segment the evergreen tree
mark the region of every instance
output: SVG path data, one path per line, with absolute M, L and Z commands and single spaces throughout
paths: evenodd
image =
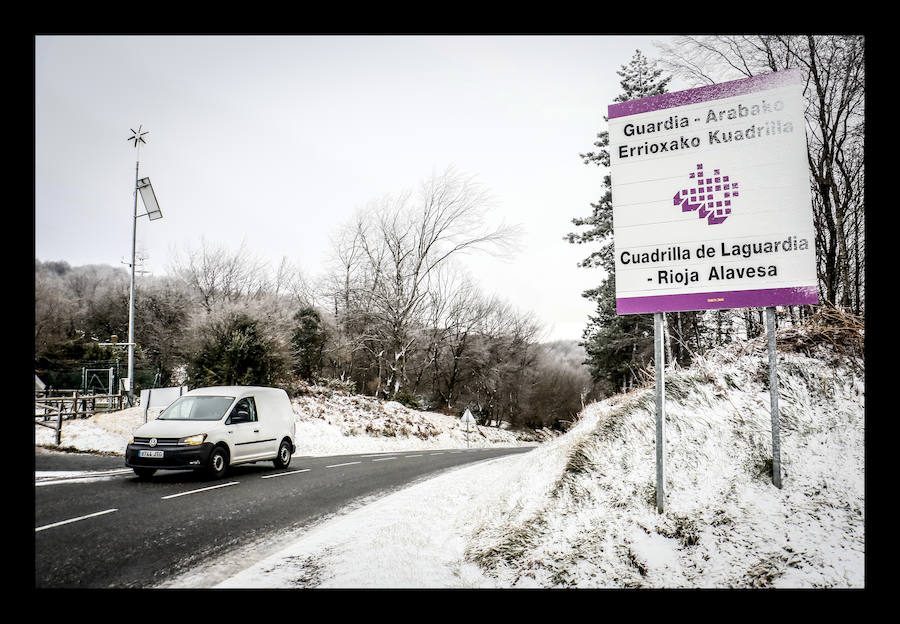
M 291 338 L 294 371 L 306 380 L 313 380 L 320 370 L 327 336 L 321 317 L 313 307 L 305 307 L 297 312 L 294 316 L 294 320 L 297 324 L 294 329 Z
M 611 179 L 608 170 L 603 179 L 603 193 L 599 201 L 591 204 L 592 212 L 588 217 L 572 219 L 573 224 L 587 230 L 567 234 L 565 239 L 574 244 L 590 244 L 597 247 L 578 265 L 582 267 L 598 267 L 604 270 L 605 276 L 598 287 L 584 292 L 583 296 L 597 303 L 596 314 L 590 317 L 582 336 L 592 374 L 596 381 L 607 383 L 606 391 L 615 391 L 634 377 L 635 371 L 651 360 L 653 353 L 653 315 L 615 315 L 615 265 L 614 258 Z M 664 77 L 662 72 L 637 49 L 632 59 L 617 72 L 623 92 L 614 99 L 617 103 L 666 93 L 671 77 Z M 580 154 L 585 164 L 608 168 L 610 164 L 608 131 L 601 131 L 593 144 L 598 150 Z
M 211 322 L 202 330 L 204 334 L 200 348 L 188 365 L 188 376 L 192 387 L 227 385 L 273 385 L 283 373 L 283 364 L 270 340 L 264 336 L 258 321 L 243 313 L 237 313 Z

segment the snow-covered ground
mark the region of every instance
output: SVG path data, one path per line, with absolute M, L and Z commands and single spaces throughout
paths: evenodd
M 225 579 L 208 577 L 200 570 L 172 580 L 169 586 L 370 588 L 517 587 L 781 587 L 785 588 L 864 587 L 864 387 L 859 368 L 820 342 L 779 353 L 782 490 L 771 484 L 771 437 L 765 341 L 757 340 L 708 353 L 690 368 L 667 370 L 666 509 L 661 515 L 655 509 L 655 419 L 652 387 L 590 405 L 566 435 L 549 437 L 530 453 L 486 461 L 447 472 L 323 522 Z M 465 446 L 465 432 L 452 417 L 407 410 L 398 404 L 326 392 L 295 401 L 299 439 L 306 441 L 298 456 Z M 131 428 L 144 421 L 139 409 L 65 423 L 62 446 L 108 451 L 122 448 Z M 482 434 L 471 438 L 472 446 L 526 444 L 504 430 L 480 428 Z M 52 444 L 52 431 L 36 427 L 37 443 L 44 434 Z

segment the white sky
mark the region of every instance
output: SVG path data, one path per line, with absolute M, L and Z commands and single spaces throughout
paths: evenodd
M 652 58 L 659 53 L 653 43 L 670 38 L 653 36 L 38 36 L 35 41 L 35 255 L 40 261 L 63 260 L 73 265 L 119 263 L 130 258 L 136 149 L 126 140 L 139 123 L 149 132 L 140 152 L 140 176 L 150 178 L 165 218 L 138 221 L 138 251 L 148 257 L 145 268 L 158 275 L 168 272 L 174 251 L 199 248 L 201 238 L 236 250 L 243 240 L 250 251 L 275 265 L 284 255 L 311 279 L 322 273 L 329 250 L 329 237 L 371 201 L 417 187 L 425 178 L 450 166 L 477 179 L 495 198 L 494 218 L 523 226 L 520 253 L 509 261 L 487 256 L 465 260 L 484 292 L 498 294 L 522 311 L 532 310 L 545 326 L 547 339 L 579 339 L 593 307 L 580 293 L 600 283 L 600 271 L 575 266 L 591 249 L 563 241 L 574 217 L 587 216 L 600 195 L 603 169 L 583 164 L 578 154 L 590 150 L 610 103 L 621 90 L 616 72 L 639 49 Z

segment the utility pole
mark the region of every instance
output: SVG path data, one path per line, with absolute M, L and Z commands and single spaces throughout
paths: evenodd
M 143 126 L 139 125 L 138 131 L 131 129 L 133 134 L 128 140 L 133 142 L 137 152 L 135 175 L 132 233 L 132 245 L 129 306 L 128 328 L 128 348 L 127 365 L 128 387 L 128 400 L 130 407 L 134 402 L 133 388 L 134 384 L 133 374 L 134 366 L 134 316 L 136 239 L 138 186 L 139 172 L 139 162 L 140 144 L 146 144 L 144 137 L 148 132 L 141 132 Z
M 153 189 L 148 178 L 139 179 L 139 162 L 140 144 L 146 144 L 144 137 L 148 132 L 143 130 L 141 125 L 137 130 L 131 129 L 132 135 L 128 140 L 133 142 L 137 152 L 135 172 L 131 261 L 130 265 L 131 271 L 129 305 L 128 351 L 128 402 L 130 406 L 134 404 L 134 314 L 135 292 L 136 253 L 136 237 L 137 219 L 141 216 L 147 216 L 151 221 L 162 217 Z M 143 215 L 139 215 L 137 209 L 138 193 L 141 194 L 146 211 Z

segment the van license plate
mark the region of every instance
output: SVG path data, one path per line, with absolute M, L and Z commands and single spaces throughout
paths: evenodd
M 162 458 L 164 453 L 163 451 L 159 450 L 140 450 L 139 453 L 139 457 L 150 458 Z

